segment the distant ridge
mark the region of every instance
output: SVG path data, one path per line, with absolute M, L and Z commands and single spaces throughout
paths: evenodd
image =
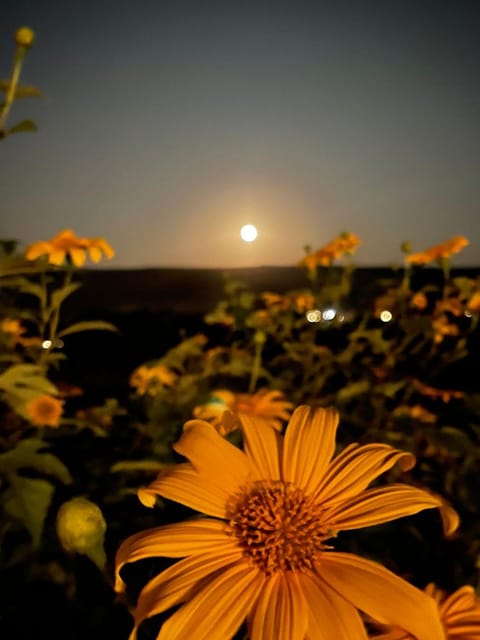
M 296 266 L 257 267 L 225 269 L 171 268 L 121 269 L 87 269 L 81 272 L 82 287 L 72 296 L 71 303 L 77 311 L 108 311 L 118 313 L 128 313 L 142 310 L 157 314 L 166 311 L 182 315 L 193 315 L 208 312 L 223 296 L 224 274 L 228 274 L 233 278 L 244 282 L 252 290 L 258 292 L 268 290 L 283 293 L 287 291 L 307 288 L 309 284 L 305 272 Z M 401 277 L 402 270 L 385 267 L 357 267 L 353 273 L 353 295 L 356 303 L 372 295 L 381 280 Z M 439 268 L 425 268 L 415 272 L 414 283 L 417 287 L 426 282 L 441 283 L 442 273 Z M 480 276 L 480 268 L 465 268 L 452 269 L 452 274 L 473 277 Z

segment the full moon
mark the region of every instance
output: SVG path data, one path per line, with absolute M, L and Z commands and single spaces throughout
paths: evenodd
M 250 224 L 247 224 L 242 227 L 240 231 L 240 235 L 243 241 L 248 242 L 252 242 L 256 239 L 258 234 L 257 230 L 255 226 Z

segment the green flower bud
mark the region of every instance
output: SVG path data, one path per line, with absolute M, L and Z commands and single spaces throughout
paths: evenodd
M 103 546 L 106 529 L 106 523 L 100 508 L 94 503 L 82 497 L 75 497 L 64 503 L 58 510 L 56 521 L 56 529 L 59 540 L 66 551 L 79 553 L 87 556 L 101 569 L 105 567 L 106 558 Z

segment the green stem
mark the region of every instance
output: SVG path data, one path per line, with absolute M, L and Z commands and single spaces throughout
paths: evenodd
M 260 372 L 261 368 L 263 347 L 265 340 L 263 335 L 258 331 L 254 338 L 255 342 L 255 352 L 250 379 L 248 393 L 254 393 Z
M 4 128 L 5 124 L 15 98 L 15 92 L 19 81 L 22 65 L 26 50 L 25 46 L 17 46 L 15 53 L 13 66 L 4 104 L 0 112 L 0 133 Z

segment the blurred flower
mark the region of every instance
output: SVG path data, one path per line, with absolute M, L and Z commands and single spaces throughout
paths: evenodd
M 439 389 L 426 384 L 414 379 L 412 383 L 415 389 L 420 393 L 424 395 L 433 399 L 439 399 L 446 403 L 450 402 L 453 398 L 462 398 L 465 394 L 461 391 L 455 390 Z
M 26 406 L 26 414 L 31 423 L 35 426 L 40 427 L 46 426 L 51 427 L 58 427 L 60 423 L 60 419 L 63 413 L 63 407 L 64 401 L 58 399 L 48 395 L 41 395 L 32 399 Z
M 434 334 L 433 339 L 436 344 L 443 342 L 445 336 L 459 336 L 459 327 L 451 322 L 447 316 L 442 315 L 437 318 L 432 319 L 432 328 Z
M 137 395 L 156 395 L 163 387 L 171 387 L 176 381 L 178 377 L 171 369 L 163 365 L 159 364 L 154 366 L 149 367 L 145 365 L 140 366 L 134 370 L 130 377 L 129 384 L 136 389 Z
M 245 415 L 259 418 L 266 424 L 280 431 L 282 427 L 282 421 L 288 420 L 292 406 L 285 398 L 282 392 L 275 390 L 261 389 L 254 394 L 242 393 L 237 394 L 225 389 L 219 389 L 212 392 L 208 402 L 193 409 L 193 417 L 208 421 L 223 435 L 236 428 L 241 428 L 240 418 Z M 234 416 L 223 420 L 225 411 Z
M 34 31 L 27 27 L 21 27 L 16 31 L 15 36 L 15 43 L 20 46 L 27 48 L 31 47 L 34 41 L 35 37 Z
M 429 264 L 434 261 L 438 262 L 450 258 L 452 255 L 457 253 L 470 244 L 466 238 L 462 236 L 456 236 L 449 240 L 448 240 L 441 244 L 433 246 L 422 252 L 412 253 L 406 256 L 405 260 L 408 264 L 425 265 Z
M 16 337 L 20 336 L 24 334 L 26 330 L 22 325 L 21 321 L 17 319 L 6 318 L 1 321 L 0 328 L 3 333 Z
M 385 624 L 402 625 L 419 640 L 440 640 L 442 630 L 436 606 L 432 599 L 379 564 L 350 553 L 334 551 L 330 542 L 338 532 L 375 525 L 431 508 L 441 508 L 442 502 L 427 492 L 401 483 L 367 489 L 371 482 L 398 463 L 406 471 L 416 462 L 412 454 L 381 444 L 351 444 L 334 458 L 338 412 L 332 409 L 312 409 L 303 405 L 294 411 L 284 436 L 259 425 L 257 419 L 243 416 L 244 452 L 222 437 L 210 424 L 200 420 L 189 421 L 174 449 L 189 460 L 160 474 L 147 488 L 139 491 L 139 497 L 146 506 L 153 506 L 158 495 L 197 510 L 205 516 L 144 531 L 125 539 L 116 555 L 116 591 L 125 589 L 121 573 L 125 564 L 151 557 L 183 558 L 149 581 L 140 593 L 134 613 L 133 640 L 142 621 L 177 606 L 161 628 L 157 638 L 231 639 L 246 617 L 251 639 L 302 640 L 306 637 L 365 640 L 367 635 L 358 610 Z
M 323 247 L 319 249 L 314 253 L 309 253 L 299 262 L 299 266 L 305 267 L 310 271 L 314 270 L 319 266 L 330 266 L 336 260 L 347 254 L 348 255 L 353 254 L 359 245 L 361 241 L 355 234 L 344 232 L 335 239 Z
M 98 262 L 104 254 L 106 258 L 112 258 L 114 255 L 114 251 L 110 245 L 103 239 L 97 238 L 90 239 L 77 237 L 72 230 L 64 230 L 59 233 L 48 241 L 41 241 L 34 243 L 28 247 L 25 252 L 25 256 L 27 260 L 35 260 L 42 256 L 47 256 L 49 263 L 59 266 L 63 264 L 67 256 L 75 266 L 79 267 L 84 265 L 86 258 L 88 252 L 93 262 Z
M 468 300 L 467 305 L 467 309 L 470 311 L 477 312 L 475 313 L 480 313 L 480 292 L 477 292 L 472 295 L 472 297 Z
M 480 601 L 471 585 L 462 586 L 453 593 L 449 595 L 431 583 L 425 587 L 425 593 L 432 598 L 436 605 L 445 633 L 445 640 L 480 640 Z M 415 637 L 400 627 L 388 629 L 384 629 L 383 633 L 372 636 L 372 640 L 409 640 Z
M 413 306 L 420 310 L 425 310 L 428 305 L 428 299 L 426 295 L 422 292 L 416 292 L 412 297 L 411 302 Z

